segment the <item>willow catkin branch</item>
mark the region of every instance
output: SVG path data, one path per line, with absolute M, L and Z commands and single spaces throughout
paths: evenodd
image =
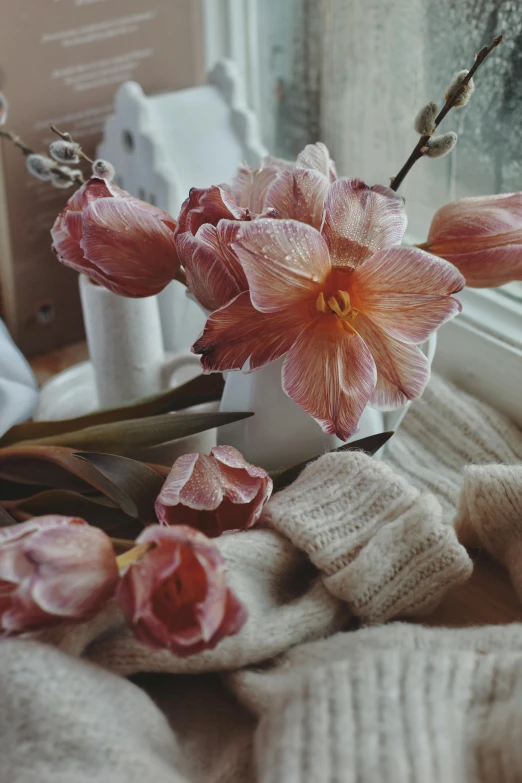
M 434 128 L 437 128 L 452 108 L 456 105 L 460 95 L 464 92 L 467 86 L 480 66 L 489 55 L 503 40 L 503 36 L 500 35 L 493 39 L 492 43 L 488 46 L 483 47 L 476 56 L 472 66 L 460 83 L 460 88 L 448 97 L 444 105 L 434 121 Z M 429 145 L 430 135 L 426 134 L 421 136 L 406 162 L 395 177 L 391 179 L 390 188 L 396 192 L 413 166 L 424 154 L 422 150 Z

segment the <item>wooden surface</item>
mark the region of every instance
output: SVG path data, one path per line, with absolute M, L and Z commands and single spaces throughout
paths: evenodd
M 522 602 L 518 599 L 506 571 L 483 551 L 471 552 L 474 563 L 474 570 L 470 579 L 463 585 L 448 592 L 444 599 L 433 613 L 416 621 L 426 625 L 460 627 L 491 624 L 503 624 L 522 620 Z M 59 351 L 31 359 L 30 363 L 40 383 L 44 382 L 55 374 L 72 365 L 88 358 L 86 343 L 77 343 Z

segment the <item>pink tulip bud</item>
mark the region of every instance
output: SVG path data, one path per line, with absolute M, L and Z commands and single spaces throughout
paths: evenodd
M 230 446 L 217 446 L 212 449 L 210 455 L 186 454 L 177 459 L 156 501 L 156 513 L 161 525 L 187 524 L 203 532 L 210 537 L 217 537 L 226 531 L 250 528 L 256 523 L 272 491 L 272 481 L 265 470 L 247 463 L 238 450 Z
M 494 287 L 516 280 L 522 280 L 522 192 L 464 199 L 447 204 L 437 211 L 432 221 L 427 242 L 423 247 L 430 252 L 449 261 L 459 269 L 470 287 Z
M 117 294 L 129 297 L 144 297 L 159 293 L 175 276 L 179 267 L 174 235 L 176 220 L 166 212 L 135 198 L 108 180 L 94 177 L 86 182 L 70 199 L 56 220 L 52 229 L 53 249 L 59 261 L 81 273 L 86 273 L 92 280 Z
M 83 519 L 54 515 L 32 518 L 24 523 L 0 529 L 0 633 L 11 634 L 37 630 L 52 625 L 79 622 L 93 617 L 114 594 L 119 576 L 114 553 L 110 540 L 100 529 L 89 526 Z
M 129 566 L 121 578 L 117 593 L 117 601 L 138 640 L 156 649 L 166 648 L 178 656 L 184 657 L 215 647 L 223 637 L 236 634 L 246 621 L 246 610 L 227 585 L 224 560 L 215 545 L 201 533 L 185 526 L 165 527 L 153 525 L 142 532 L 135 543 L 152 545 L 142 556 Z

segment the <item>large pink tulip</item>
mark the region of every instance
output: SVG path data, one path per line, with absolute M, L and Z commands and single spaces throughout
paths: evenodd
M 247 463 L 238 450 L 230 446 L 219 446 L 212 449 L 209 456 L 195 453 L 183 455 L 177 459 L 156 501 L 156 512 L 159 522 L 166 525 L 187 524 L 201 531 L 210 537 L 215 537 L 228 530 L 246 529 L 254 525 L 260 517 L 263 507 L 271 495 L 272 481 L 265 470 Z
M 31 519 L 23 523 L 0 529 L 0 632 L 11 634 L 36 630 L 52 625 L 84 621 L 95 615 L 114 594 L 119 575 L 114 552 L 109 538 L 100 529 L 89 526 L 83 519 L 49 515 Z
M 461 309 L 459 303 L 450 296 L 465 286 L 464 278 L 452 264 L 415 248 L 399 247 L 407 224 L 402 199 L 385 186 L 368 187 L 359 180 L 339 179 L 330 186 L 326 200 L 324 222 L 321 230 L 294 220 L 256 220 L 242 226 L 233 248 L 243 267 L 250 288 L 208 318 L 203 335 L 193 346 L 193 351 L 202 355 L 201 363 L 206 372 L 248 369 L 255 370 L 286 354 L 282 376 L 284 391 L 328 431 L 346 441 L 357 429 L 359 417 L 367 404 L 384 410 L 401 407 L 422 393 L 429 378 L 429 365 L 418 345 Z
M 231 184 L 202 189 L 192 189 L 180 212 L 176 233 L 176 243 L 180 259 L 186 271 L 188 287 L 206 310 L 214 311 L 248 288 L 246 276 L 232 246 L 243 223 L 264 217 L 279 218 L 293 218 L 320 228 L 326 195 L 331 182 L 336 179 L 335 166 L 324 144 L 319 143 L 305 147 L 294 164 L 270 157 L 265 158 L 257 170 L 244 165 L 239 168 Z
M 85 274 L 94 281 L 117 294 L 129 297 L 144 297 L 159 293 L 176 275 L 180 266 L 175 243 L 176 220 L 166 212 L 131 196 L 108 180 L 91 177 L 69 200 L 55 222 L 51 232 L 54 253 L 63 264 Z
M 238 633 L 246 620 L 246 610 L 227 585 L 225 563 L 217 547 L 201 533 L 186 526 L 165 527 L 153 525 L 144 530 L 135 543 L 149 545 L 149 549 L 127 569 L 121 578 L 117 594 L 117 602 L 122 609 L 128 623 L 139 640 L 153 648 L 167 648 L 176 655 L 184 657 L 215 647 L 222 638 Z
M 522 192 L 464 199 L 447 204 L 437 211 L 432 221 L 427 242 L 422 247 L 454 264 L 466 278 L 466 284 L 472 287 L 494 287 L 516 280 L 522 280 Z

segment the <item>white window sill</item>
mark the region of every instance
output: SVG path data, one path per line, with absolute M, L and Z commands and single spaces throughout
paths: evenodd
M 497 290 L 481 289 L 466 289 L 457 295 L 463 305 L 462 313 L 439 330 L 437 349 L 433 369 L 465 390 L 488 403 L 522 426 L 522 302 L 508 297 Z

